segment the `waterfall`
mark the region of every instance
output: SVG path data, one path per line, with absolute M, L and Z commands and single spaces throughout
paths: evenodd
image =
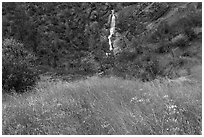
M 110 21 L 110 35 L 108 36 L 109 44 L 109 50 L 112 51 L 113 50 L 113 46 L 111 40 L 112 35 L 115 33 L 115 22 L 116 16 L 115 18 L 114 10 L 112 10 Z

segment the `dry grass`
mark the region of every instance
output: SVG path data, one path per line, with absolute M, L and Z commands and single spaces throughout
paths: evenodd
M 59 81 L 54 81 L 46 80 L 39 82 L 33 93 L 29 93 L 20 95 L 9 96 L 2 106 L 3 112 L 2 134 L 68 134 L 84 134 L 82 135 L 91 134 L 144 134 L 201 134 L 202 126 L 202 92 L 201 83 L 194 81 L 186 81 L 184 80 L 180 82 L 163 79 L 145 83 L 139 81 L 123 80 L 115 77 L 105 78 L 91 77 L 86 80 L 69 83 L 58 80 Z

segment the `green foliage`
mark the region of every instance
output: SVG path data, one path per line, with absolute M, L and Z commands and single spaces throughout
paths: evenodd
M 26 50 L 25 51 L 24 45 L 20 43 L 14 39 L 5 39 L 3 40 L 2 49 L 2 80 L 3 90 L 6 92 L 11 92 L 11 90 L 15 90 L 17 92 L 23 92 L 25 89 L 34 85 L 37 77 L 37 73 L 34 70 L 32 64 L 35 60 L 35 58 L 31 53 Z
M 71 83 L 63 82 L 59 80 L 55 81 L 48 80 L 39 82 L 36 88 L 36 93 L 24 94 L 16 96 L 7 96 L 7 100 L 2 105 L 2 121 L 2 134 L 7 135 L 40 135 L 60 135 L 58 134 L 68 135 L 139 135 L 200 135 L 202 131 L 202 84 L 190 79 L 177 79 L 173 80 L 165 79 L 157 79 L 151 82 L 144 82 L 125 80 L 113 77 L 109 78 L 90 77 L 89 79 Z

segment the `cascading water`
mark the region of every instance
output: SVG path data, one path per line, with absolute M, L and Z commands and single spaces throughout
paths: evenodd
M 112 35 L 115 33 L 115 21 L 116 17 L 114 13 L 114 10 L 112 10 L 110 21 L 110 35 L 108 36 L 109 44 L 109 50 L 112 51 L 113 50 L 113 46 L 111 40 Z

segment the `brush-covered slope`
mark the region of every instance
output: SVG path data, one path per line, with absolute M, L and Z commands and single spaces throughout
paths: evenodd
M 201 66 L 202 62 L 202 3 L 151 3 L 145 7 L 141 7 L 137 5 L 131 5 L 124 8 L 118 12 L 118 31 L 122 34 L 121 38 L 125 44 L 121 44 L 117 45 L 123 50 L 119 50 L 116 61 L 117 70 L 121 73 L 140 78 L 144 80 L 151 80 L 158 76 L 166 76 L 170 78 L 174 78 L 180 76 L 191 75 L 192 66 Z

